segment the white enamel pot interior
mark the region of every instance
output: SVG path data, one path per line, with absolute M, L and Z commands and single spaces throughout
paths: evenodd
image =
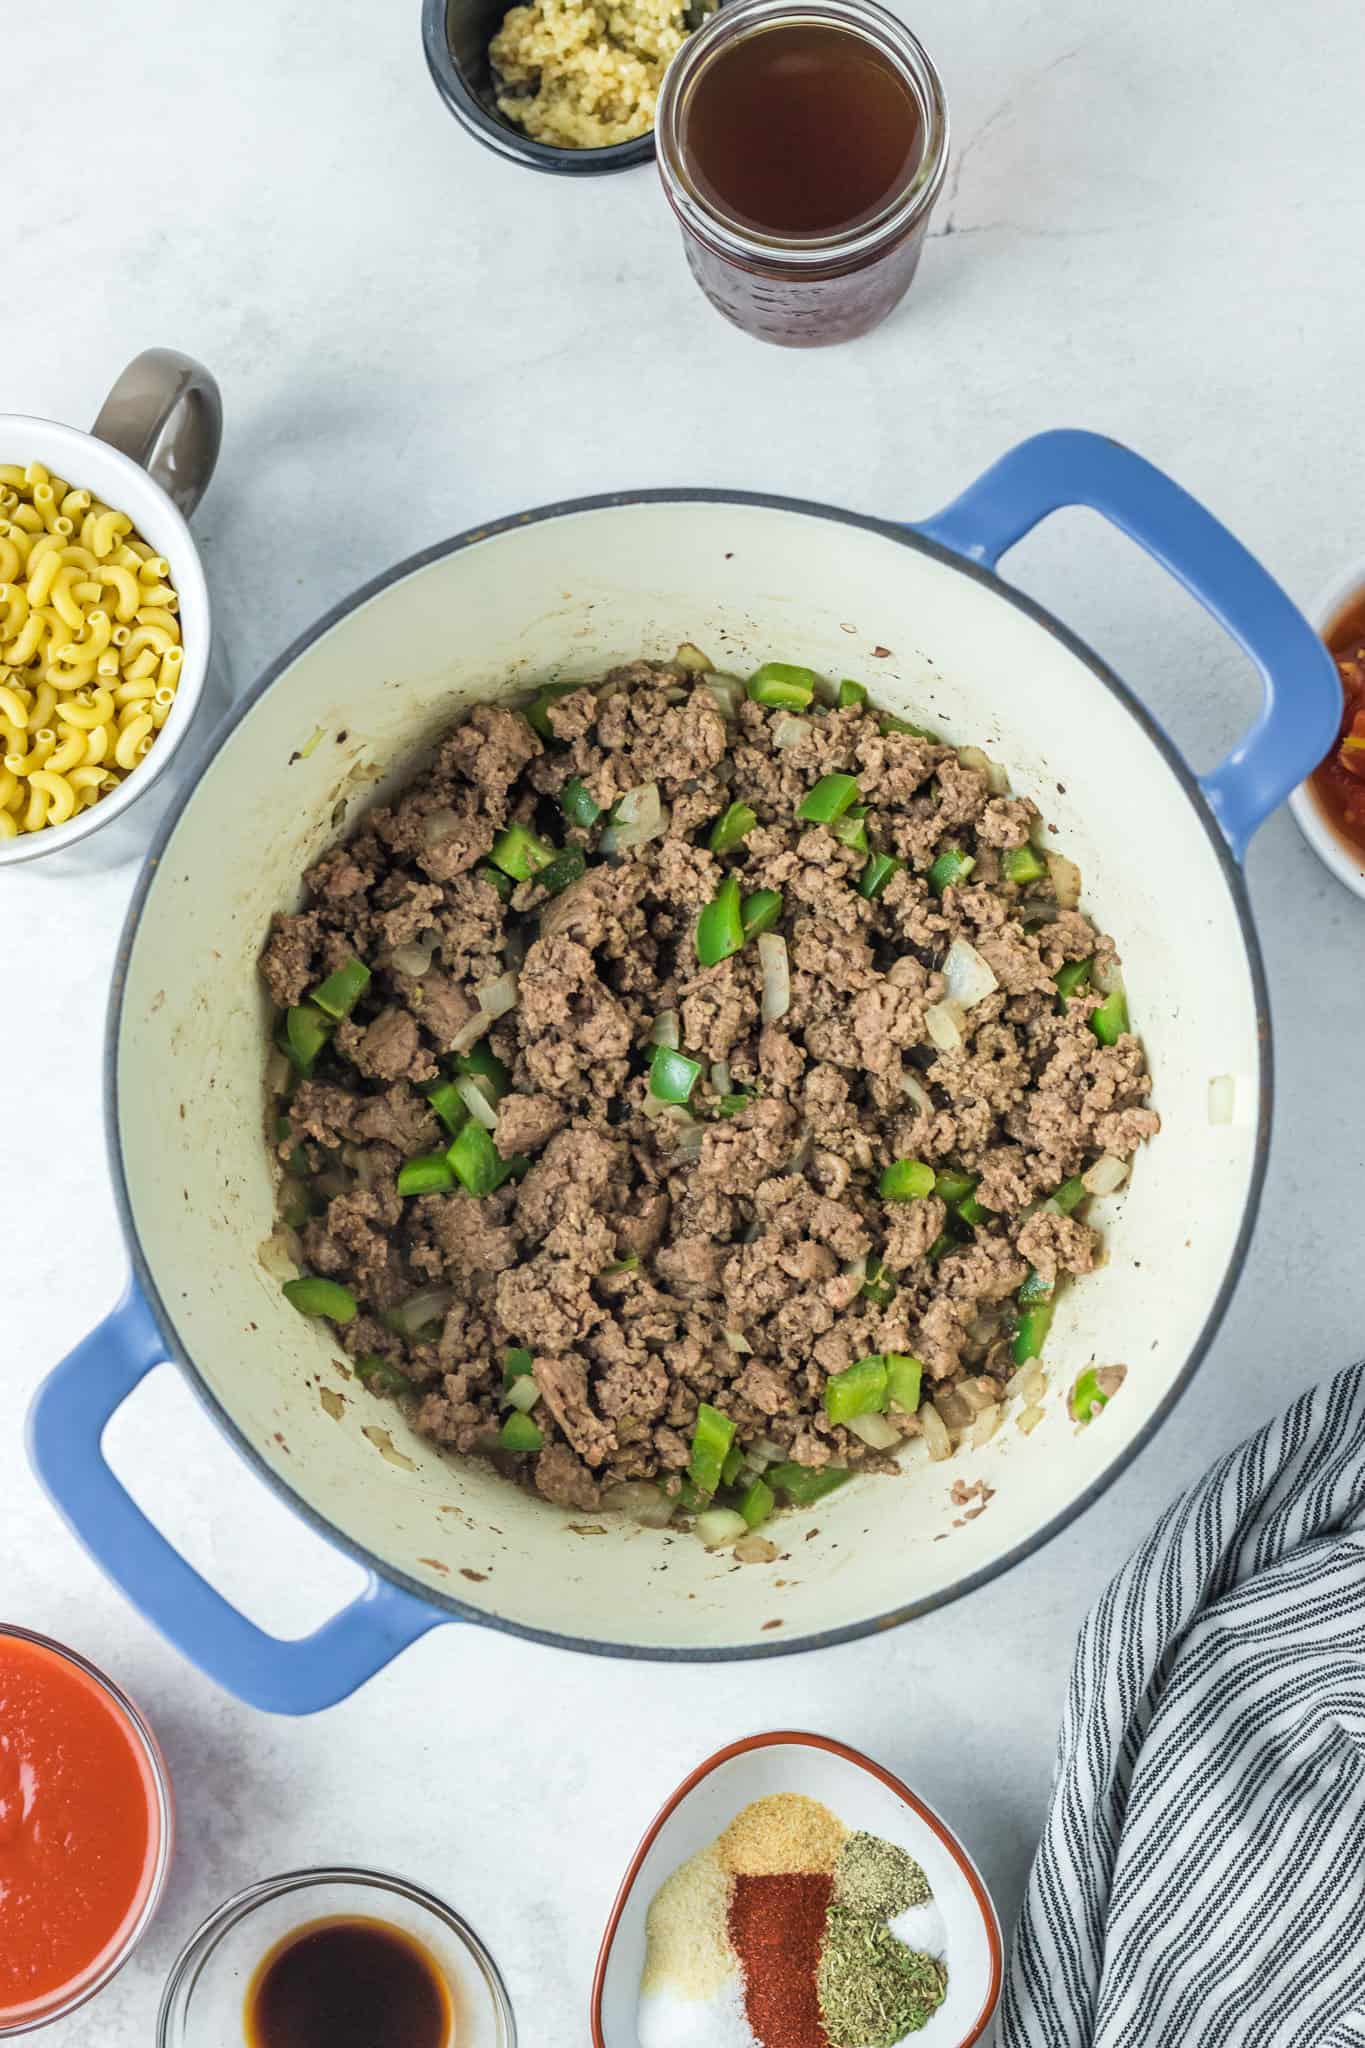
M 856 1635 L 960 1593 L 1023 1554 L 1090 1500 L 1156 1426 L 1211 1337 L 1248 1236 L 1264 1157 L 1268 1085 L 1260 972 L 1239 875 L 1186 768 L 1150 720 L 1077 642 L 990 576 L 895 528 L 812 507 L 695 493 L 582 504 L 467 536 L 372 587 L 289 653 L 266 680 L 201 775 L 147 876 L 131 921 L 114 1004 L 112 1145 L 138 1275 L 171 1348 L 254 1464 L 327 1533 L 388 1579 L 443 1609 L 542 1638 L 610 1653 L 701 1657 L 758 1654 Z M 270 1017 L 255 965 L 273 910 L 298 904 L 301 872 L 371 800 L 402 785 L 437 734 L 475 703 L 556 676 L 594 678 L 617 661 L 668 655 L 686 638 L 741 674 L 775 656 L 864 681 L 879 702 L 1007 762 L 1016 791 L 1033 795 L 1084 872 L 1088 910 L 1118 942 L 1165 1129 L 1139 1160 L 1130 1191 L 1098 1206 L 1110 1253 L 1104 1269 L 1062 1295 L 1048 1348 L 1046 1418 L 1027 1439 L 1010 1422 L 988 1446 L 892 1479 L 861 1478 L 806 1517 L 799 1575 L 709 1554 L 695 1540 L 556 1509 L 516 1490 L 481 1463 L 448 1458 L 353 1381 L 325 1327 L 293 1312 L 259 1249 L 272 1231 L 275 1196 L 262 1122 Z M 1090 1361 L 1128 1365 L 1122 1394 L 1084 1431 L 1068 1420 L 1064 1392 Z M 948 1497 L 955 1478 L 993 1488 L 988 1511 L 965 1522 Z M 1210 1077 L 1235 1076 L 1235 1120 L 1209 1122 Z

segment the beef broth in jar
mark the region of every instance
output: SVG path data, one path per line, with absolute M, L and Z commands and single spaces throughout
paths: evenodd
M 865 334 L 890 312 L 909 286 L 947 161 L 947 122 L 940 82 L 920 45 L 895 17 L 865 0 L 819 0 L 793 7 L 784 0 L 740 0 L 716 13 L 671 65 L 659 102 L 657 136 L 660 170 L 696 279 L 717 310 L 755 337 L 788 346 L 822 346 Z

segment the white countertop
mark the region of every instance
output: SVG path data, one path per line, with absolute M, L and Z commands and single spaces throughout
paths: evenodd
M 694 288 L 651 172 L 569 183 L 510 168 L 468 139 L 437 101 L 420 54 L 417 0 L 239 0 L 227 7 L 69 3 L 0 25 L 6 107 L 25 110 L 9 170 L 0 406 L 88 423 L 122 361 L 152 342 L 188 349 L 219 374 L 228 417 L 221 469 L 197 521 L 226 649 L 239 687 L 324 608 L 400 556 L 490 515 L 606 487 L 690 483 L 789 491 L 892 517 L 927 513 L 1020 436 L 1055 424 L 1093 425 L 1129 442 L 1202 496 L 1303 600 L 1365 542 L 1365 443 L 1359 431 L 1364 153 L 1356 0 L 1313 0 L 1298 9 L 1106 0 L 920 0 L 907 12 L 944 72 L 956 137 L 951 178 L 911 299 L 877 335 L 847 350 L 790 354 L 750 343 L 715 317 Z M 230 1890 L 268 1871 L 332 1859 L 384 1864 L 429 1884 L 469 1915 L 501 1961 L 529 2045 L 579 2048 L 598 1936 L 627 1853 L 659 1800 L 702 1755 L 739 1733 L 792 1723 L 841 1734 L 905 1776 L 959 1826 L 1012 1917 L 1044 1810 L 1062 1690 L 1082 1613 L 1173 1492 L 1302 1386 L 1355 1357 L 1365 1319 L 1358 1086 L 1365 908 L 1323 872 L 1283 814 L 1259 835 L 1249 868 L 1275 1003 L 1279 1105 L 1271 1175 L 1251 1260 L 1221 1336 L 1176 1417 L 1094 1511 L 1001 1583 L 887 1638 L 759 1667 L 663 1668 L 578 1659 L 470 1628 L 437 1630 L 344 1707 L 310 1723 L 270 1721 L 219 1695 L 138 1619 L 67 1535 L 29 1476 L 20 1435 L 38 1378 L 111 1304 L 126 1271 L 101 1154 L 100 1057 L 106 982 L 131 874 L 77 886 L 21 869 L 4 877 L 5 1360 L 0 1380 L 0 1552 L 7 1614 L 79 1645 L 142 1699 L 167 1744 L 179 1794 L 182 1845 L 155 1931 L 104 1998 L 48 2035 L 53 2048 L 145 2048 L 166 1967 L 193 1925 Z M 302 1631 L 343 1598 L 358 1576 L 264 1495 L 167 1368 L 126 1409 L 113 1434 L 120 1466 L 169 1531 L 258 1619 Z M 1204 765 L 1249 715 L 1252 682 L 1238 654 L 1164 577 L 1094 519 L 1066 515 L 1016 553 L 1009 570 L 1117 664 Z

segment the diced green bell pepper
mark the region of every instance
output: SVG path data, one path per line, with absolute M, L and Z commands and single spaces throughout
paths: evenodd
M 1069 1397 L 1069 1411 L 1074 1421 L 1082 1425 L 1089 1423 L 1100 1409 L 1106 1406 L 1110 1396 L 1101 1388 L 1095 1368 L 1087 1368 L 1078 1377 Z
M 1089 979 L 1092 966 L 1092 957 L 1081 960 L 1067 962 L 1053 978 L 1058 991 L 1060 1009 L 1064 1009 L 1066 1000 L 1079 992 Z
M 387 1360 L 378 1356 L 359 1359 L 355 1365 L 356 1373 L 363 1383 L 375 1390 L 397 1395 L 414 1392 L 413 1386 L 406 1376 Z
M 703 908 L 697 920 L 695 942 L 698 959 L 703 966 L 714 965 L 741 950 L 745 940 L 741 906 L 740 882 L 735 874 L 726 875 L 712 901 Z
M 710 851 L 719 854 L 729 851 L 741 843 L 758 822 L 756 812 L 744 801 L 736 801 L 731 803 L 716 821 L 711 830 L 708 841 Z
M 1070 1215 L 1087 1196 L 1088 1192 L 1081 1176 L 1072 1176 L 1062 1183 L 1051 1199 L 1063 1215 Z
M 1039 1301 L 1021 1312 L 1012 1348 L 1012 1355 L 1016 1365 L 1022 1365 L 1041 1355 L 1054 1315 L 1054 1301 L 1048 1299 Z
M 754 1479 L 739 1500 L 738 1510 L 751 1531 L 769 1518 L 775 1506 L 775 1497 L 773 1491 L 762 1477 Z
M 1005 879 L 1009 882 L 1020 885 L 1030 883 L 1043 877 L 1047 872 L 1045 863 L 1030 843 L 1006 853 L 1002 863 Z
M 1103 1045 L 1114 1046 L 1129 1027 L 1129 1018 L 1126 995 L 1122 988 L 1117 988 L 1107 995 L 1104 1000 L 1091 1014 L 1089 1019 L 1090 1025 L 1096 1036 Z
M 699 1493 L 710 1498 L 721 1484 L 725 1460 L 733 1442 L 735 1425 L 732 1419 L 704 1401 L 699 1404 L 687 1474 Z
M 783 901 L 781 893 L 775 890 L 765 889 L 753 893 L 743 901 L 741 915 L 742 926 L 745 940 L 756 937 L 776 925 L 782 915 Z
M 867 806 L 856 804 L 830 826 L 831 833 L 839 843 L 858 853 L 869 856 L 871 850 L 866 826 Z
M 455 1136 L 462 1127 L 469 1113 L 462 1098 L 452 1082 L 443 1078 L 432 1083 L 426 1084 L 422 1090 L 433 1112 L 444 1126 L 449 1135 Z
M 702 1071 L 701 1063 L 670 1047 L 658 1045 L 653 1050 L 650 1068 L 649 1091 L 657 1100 L 685 1106 Z
M 918 1160 L 903 1158 L 891 1163 L 882 1173 L 879 1184 L 879 1193 L 883 1199 L 901 1201 L 922 1198 L 934 1192 L 936 1176 L 932 1167 Z
M 929 884 L 936 894 L 942 896 L 948 887 L 963 884 L 976 866 L 975 857 L 968 855 L 956 847 L 948 847 L 931 864 L 928 874 Z
M 550 894 L 555 896 L 585 875 L 587 864 L 585 855 L 581 847 L 571 844 L 563 849 L 538 871 L 534 879 Z
M 316 1276 L 304 1276 L 283 1283 L 282 1289 L 285 1299 L 302 1314 L 324 1317 L 336 1323 L 347 1324 L 353 1321 L 358 1311 L 357 1299 L 349 1289 L 332 1280 Z
M 316 1058 L 326 1044 L 332 1028 L 332 1022 L 310 1003 L 290 1007 L 286 1014 L 284 1026 L 284 1049 L 298 1072 L 305 1077 L 310 1076 Z
M 844 679 L 839 683 L 838 704 L 840 708 L 860 707 L 868 703 L 868 692 L 865 686 L 853 679 Z
M 875 900 L 881 893 L 893 875 L 902 869 L 904 862 L 897 857 L 883 853 L 874 853 L 869 858 L 858 882 L 859 893 L 868 900 Z
M 369 985 L 371 978 L 370 968 L 353 956 L 331 974 L 313 991 L 312 1001 L 331 1018 L 338 1019 L 349 1016 Z
M 846 773 L 831 773 L 821 777 L 803 799 L 797 809 L 797 818 L 805 823 L 830 824 L 840 818 L 858 800 L 860 792 L 856 778 Z
M 405 1197 L 447 1192 L 455 1185 L 455 1176 L 446 1154 L 432 1153 L 418 1156 L 404 1163 L 397 1174 L 396 1188 L 399 1195 Z
M 829 1377 L 824 1388 L 824 1404 L 827 1415 L 833 1422 L 844 1422 L 867 1413 L 880 1412 L 885 1408 L 887 1396 L 887 1367 L 884 1357 L 874 1354 L 860 1359 L 846 1369 Z
M 543 741 L 552 742 L 556 737 L 547 715 L 549 704 L 561 697 L 571 693 L 581 686 L 573 681 L 543 685 L 532 703 L 524 708 L 524 715 L 532 728 Z
M 887 1384 L 887 1403 L 906 1413 L 915 1413 L 919 1408 L 923 1368 L 920 1360 L 910 1355 L 887 1353 L 886 1358 Z
M 897 1291 L 897 1276 L 878 1259 L 874 1259 L 866 1270 L 860 1294 L 878 1306 L 887 1306 Z
M 770 1467 L 764 1476 L 769 1487 L 785 1495 L 795 1506 L 810 1506 L 842 1485 L 852 1476 L 848 1468 L 829 1466 L 819 1469 L 788 1462 Z
M 748 681 L 747 692 L 750 699 L 766 706 L 802 710 L 808 707 L 815 693 L 817 679 L 814 671 L 802 666 L 771 661 L 761 666 Z
M 516 881 L 527 881 L 551 863 L 555 856 L 554 849 L 525 825 L 515 822 L 496 837 L 489 857 L 494 866 Z
M 514 1408 L 504 1419 L 498 1433 L 498 1442 L 501 1448 L 516 1453 L 530 1454 L 540 1451 L 544 1444 L 544 1434 L 528 1415 Z
M 584 828 L 591 827 L 601 815 L 601 809 L 580 777 L 573 777 L 564 785 L 559 798 L 560 806 L 569 823 Z

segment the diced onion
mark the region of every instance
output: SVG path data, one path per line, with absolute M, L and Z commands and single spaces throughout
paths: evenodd
M 922 1114 L 932 1117 L 935 1113 L 934 1105 L 926 1087 L 913 1067 L 907 1066 L 901 1071 L 900 1086 L 907 1097 Z
M 663 835 L 667 823 L 657 784 L 650 782 L 626 792 L 618 799 L 614 809 L 616 848 L 622 849 L 640 845 Z
M 1029 1404 L 1040 1401 L 1046 1389 L 1047 1381 L 1045 1372 L 1033 1361 L 1029 1361 L 1012 1375 L 1006 1386 L 1006 1397 L 1018 1396 Z
M 694 1526 L 696 1534 L 708 1549 L 718 1549 L 729 1545 L 749 1533 L 743 1516 L 736 1511 L 723 1508 L 711 1508 L 698 1515 Z
M 1027 1407 L 1020 1412 L 1017 1425 L 1022 1434 L 1029 1435 L 1044 1418 L 1045 1411 L 1042 1407 L 1035 1404 Z
M 677 1136 L 674 1148 L 674 1157 L 686 1161 L 694 1161 L 700 1157 L 705 1137 L 705 1127 L 699 1122 L 689 1119 L 686 1125 L 677 1127 Z
M 413 1336 L 429 1324 L 443 1317 L 456 1298 L 452 1288 L 442 1286 L 423 1289 L 409 1298 L 394 1311 L 394 1322 L 401 1325 L 404 1335 Z
M 1208 1122 L 1214 1125 L 1225 1125 L 1233 1122 L 1235 1108 L 1235 1079 L 1230 1073 L 1210 1078 L 1208 1094 Z
M 939 1462 L 948 1459 L 952 1453 L 951 1440 L 946 1426 L 932 1403 L 927 1402 L 917 1411 L 921 1432 L 932 1461 Z
M 961 1050 L 964 1040 L 965 1014 L 960 1004 L 950 998 L 928 1007 L 925 1014 L 926 1029 L 933 1044 L 941 1051 L 952 1053 Z
M 867 1413 L 850 1418 L 845 1426 L 865 1444 L 875 1451 L 888 1451 L 898 1446 L 901 1441 L 900 1433 L 885 1415 L 874 1413 Z
M 615 826 L 607 825 L 602 830 L 598 843 L 600 853 L 605 857 L 612 857 L 618 851 L 618 835 Z
M 511 973 L 505 973 L 497 977 L 477 985 L 474 991 L 475 997 L 480 1007 L 491 1018 L 496 1019 L 512 1010 L 517 1004 L 517 977 Z
M 1104 995 L 1112 994 L 1125 988 L 1121 968 L 1116 955 L 1111 952 L 1102 952 L 1094 957 L 1090 977 L 1094 987 Z
M 674 665 L 687 672 L 700 674 L 711 672 L 713 665 L 709 657 L 692 643 L 684 642 L 678 648 L 674 657 Z
M 651 1043 L 676 1051 L 681 1046 L 679 1013 L 672 1009 L 665 1009 L 655 1018 L 649 1034 Z
M 751 1462 L 759 1457 L 763 1458 L 766 1464 L 782 1461 L 784 1454 L 782 1449 L 770 1439 L 761 1436 L 745 1453 Z
M 947 1428 L 951 1430 L 965 1429 L 973 1419 L 975 1411 L 957 1388 L 947 1388 L 936 1393 L 933 1398 L 933 1405 Z
M 738 1355 L 748 1355 L 752 1353 L 752 1346 L 742 1334 L 738 1331 L 727 1328 L 723 1332 L 725 1340 L 730 1349 Z
M 998 796 L 1006 794 L 1009 788 L 1009 776 L 1006 768 L 986 755 L 982 749 L 974 746 L 968 746 L 957 749 L 957 757 L 960 764 L 982 775 L 986 780 L 992 794 Z
M 514 1378 L 506 1390 L 504 1398 L 508 1405 L 524 1413 L 528 1413 L 534 1408 L 541 1397 L 541 1391 L 532 1374 L 524 1373 Z
M 955 937 L 944 960 L 942 970 L 947 984 L 948 998 L 969 1009 L 995 991 L 998 986 L 997 977 L 983 956 L 965 939 Z
M 493 1020 L 489 1013 L 478 1008 L 451 1040 L 449 1050 L 458 1054 L 470 1051 L 486 1034 Z
M 745 694 L 743 683 L 736 677 L 724 674 L 714 673 L 706 677 L 703 687 L 710 695 L 725 718 L 732 719 L 736 716 Z
M 1074 909 L 1079 905 L 1082 887 L 1082 880 L 1080 868 L 1066 856 L 1049 851 L 1044 856 L 1053 888 L 1060 910 Z
M 1129 1162 L 1114 1155 L 1106 1153 L 1083 1174 L 1082 1179 L 1087 1192 L 1095 1196 L 1105 1196 L 1116 1192 L 1129 1177 Z
M 757 945 L 762 976 L 762 1020 L 765 1024 L 775 1022 L 785 1015 L 790 1008 L 791 996 L 788 954 L 785 940 L 779 933 L 765 932 L 758 937 Z
M 694 1121 L 684 1105 L 668 1102 L 655 1095 L 652 1090 L 646 1088 L 641 1107 L 642 1115 L 651 1120 L 689 1125 Z
M 978 1414 L 970 1430 L 969 1441 L 972 1446 L 978 1448 L 982 1446 L 992 1438 L 998 1429 L 1002 1412 L 999 1404 L 992 1404 Z
M 726 1095 L 731 1092 L 732 1084 L 731 1070 L 728 1060 L 720 1060 L 713 1063 L 710 1070 L 711 1085 L 718 1095 Z
M 350 1192 L 353 1186 L 352 1176 L 340 1167 L 332 1167 L 316 1175 L 312 1182 L 313 1189 L 328 1200 L 343 1196 Z
M 424 942 L 415 940 L 394 947 L 390 956 L 391 964 L 406 976 L 420 977 L 430 970 L 436 940 L 432 939 Z
M 602 1505 L 606 1508 L 623 1513 L 641 1525 L 654 1528 L 664 1528 L 671 1518 L 676 1504 L 654 1483 L 645 1481 L 627 1481 L 610 1486 L 603 1492 Z
M 486 1089 L 480 1086 L 480 1077 L 465 1075 L 457 1078 L 454 1085 L 471 1116 L 488 1131 L 495 1131 L 497 1122 L 496 1107 L 489 1101 Z
M 423 820 L 422 835 L 423 844 L 429 847 L 450 834 L 460 823 L 457 813 L 449 807 L 442 807 L 433 811 Z
M 772 744 L 779 749 L 785 749 L 799 742 L 804 736 L 808 728 L 808 721 L 791 714 L 784 714 L 776 719 L 771 730 Z
M 734 1555 L 740 1563 L 770 1563 L 775 1561 L 780 1553 L 777 1545 L 756 1530 L 747 1533 L 737 1541 L 734 1547 Z
M 267 1059 L 265 1076 L 267 1091 L 273 1097 L 282 1094 L 286 1087 L 293 1070 L 286 1056 L 276 1047 L 272 1047 Z
M 664 1526 L 673 1513 L 676 1503 L 670 1500 L 656 1483 L 645 1481 L 627 1481 L 615 1484 L 605 1489 L 601 1498 L 603 1508 L 629 1516 L 633 1520 L 646 1526 Z
M 969 1378 L 960 1382 L 955 1390 L 973 1415 L 979 1415 L 995 1403 L 996 1391 L 993 1383 L 981 1378 Z

